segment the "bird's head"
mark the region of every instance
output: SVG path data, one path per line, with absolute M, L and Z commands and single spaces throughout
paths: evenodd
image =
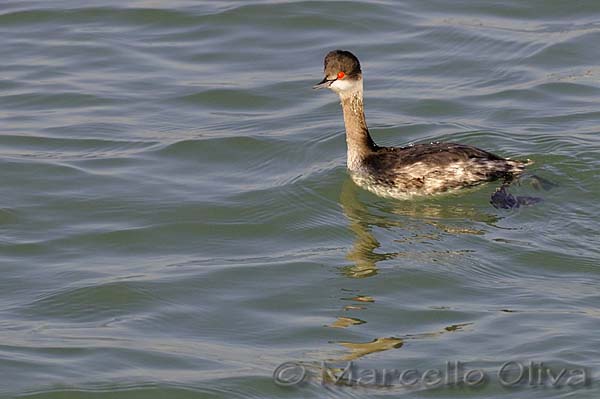
M 325 56 L 324 63 L 324 79 L 313 87 L 316 89 L 323 88 L 328 88 L 337 93 L 342 95 L 348 92 L 353 92 L 358 90 L 362 90 L 362 74 L 359 60 L 355 55 L 348 51 L 340 50 L 335 50 L 330 52 Z

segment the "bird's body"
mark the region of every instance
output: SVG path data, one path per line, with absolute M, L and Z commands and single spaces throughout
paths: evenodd
M 359 61 L 351 52 L 336 50 L 326 55 L 324 64 L 325 78 L 316 87 L 327 87 L 339 94 L 343 111 L 347 145 L 347 166 L 353 180 L 360 186 L 380 196 L 407 199 L 417 196 L 427 196 L 472 186 L 501 178 L 508 180 L 522 172 L 529 161 L 510 160 L 469 145 L 436 142 L 427 144 L 419 144 L 403 147 L 384 147 L 376 145 L 369 133 L 364 115 L 362 74 Z
M 448 192 L 501 178 L 510 178 L 524 171 L 525 162 L 508 160 L 472 146 L 452 143 L 418 144 L 406 147 L 378 147 L 361 161 L 349 168 L 352 179 L 360 186 L 380 196 L 403 199 L 409 199 L 416 196 L 426 196 Z

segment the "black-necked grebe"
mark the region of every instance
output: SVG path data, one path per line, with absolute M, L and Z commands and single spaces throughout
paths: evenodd
M 365 119 L 363 103 L 363 85 L 361 68 L 358 58 L 348 51 L 336 50 L 328 53 L 324 60 L 324 79 L 314 88 L 328 88 L 339 94 L 341 101 L 346 132 L 347 150 L 347 166 L 353 180 L 360 186 L 380 196 L 403 199 L 452 191 L 460 188 L 473 186 L 485 182 L 503 178 L 507 181 L 522 173 L 530 161 L 510 160 L 472 146 L 452 143 L 442 143 L 418 144 L 405 147 L 384 147 L 376 145 L 369 133 Z M 508 194 L 504 186 L 497 190 L 496 199 Z

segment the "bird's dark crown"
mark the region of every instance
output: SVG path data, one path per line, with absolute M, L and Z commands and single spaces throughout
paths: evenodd
M 343 72 L 348 78 L 356 79 L 360 77 L 362 73 L 359 60 L 355 55 L 348 51 L 340 50 L 334 50 L 327 54 L 324 60 L 324 71 L 326 77 L 337 76 L 338 72 Z

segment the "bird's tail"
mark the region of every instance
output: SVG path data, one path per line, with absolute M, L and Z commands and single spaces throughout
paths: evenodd
M 525 160 L 512 160 L 508 159 L 507 158 L 506 163 L 508 167 L 508 172 L 516 174 L 519 174 L 524 172 L 526 167 L 530 166 L 530 165 L 534 164 L 534 161 L 529 159 Z

